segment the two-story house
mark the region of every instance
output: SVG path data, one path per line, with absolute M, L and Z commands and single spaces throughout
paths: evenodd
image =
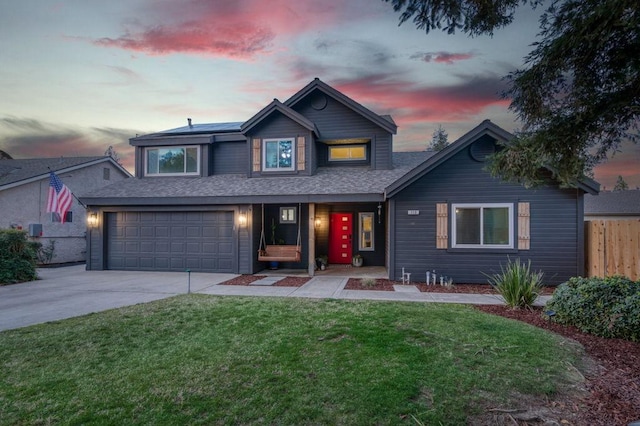
M 585 191 L 597 193 L 597 184 L 587 179 L 576 189 L 560 189 L 555 183 L 533 190 L 494 179 L 484 171 L 484 158 L 512 136 L 487 120 L 441 152 L 393 152 L 393 136 L 398 128 L 390 116 L 380 116 L 316 78 L 285 102 L 275 100 L 245 122 L 205 124 L 189 123 L 184 127 L 134 138 L 129 142 L 136 148 L 136 178 L 102 189 L 82 199 L 100 219 L 89 231 L 87 269 L 115 269 L 255 273 L 266 268 L 268 260 L 278 260 L 287 268 L 307 269 L 313 275 L 317 256 L 327 255 L 330 264 L 351 264 L 353 255 L 361 255 L 365 265 L 386 266 L 390 279 L 398 278 L 403 267 L 418 280 L 431 270 L 450 276 L 457 282 L 487 282 L 481 272 L 497 271 L 509 256 L 532 260 L 534 267 L 550 271 L 555 282 L 583 272 L 582 198 Z M 562 250 L 561 256 L 548 250 Z

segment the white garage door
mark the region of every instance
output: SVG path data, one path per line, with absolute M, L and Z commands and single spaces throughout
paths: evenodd
M 234 217 L 233 212 L 224 212 L 125 212 L 109 213 L 107 217 L 107 268 L 117 270 L 184 271 L 188 269 L 199 272 L 236 272 L 236 246 L 233 233 Z

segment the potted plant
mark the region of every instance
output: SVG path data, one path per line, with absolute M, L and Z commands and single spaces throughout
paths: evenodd
M 326 255 L 321 255 L 316 258 L 316 262 L 317 268 L 321 270 L 325 270 L 328 264 L 328 256 Z
M 352 257 L 352 265 L 355 267 L 361 267 L 363 264 L 363 259 L 361 255 L 359 254 L 357 254 Z

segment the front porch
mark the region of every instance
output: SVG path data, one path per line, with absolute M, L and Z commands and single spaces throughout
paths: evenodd
M 386 205 L 380 202 L 353 202 L 349 203 L 283 203 L 252 205 L 252 240 L 258 256 L 254 257 L 252 273 L 261 275 L 326 276 L 388 278 L 385 253 L 386 239 Z M 364 267 L 352 267 L 352 261 L 355 255 Z M 328 266 L 326 270 L 317 269 L 321 258 Z M 276 270 L 269 269 L 269 261 L 274 261 Z

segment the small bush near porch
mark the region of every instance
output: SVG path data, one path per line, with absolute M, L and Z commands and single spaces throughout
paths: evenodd
M 578 354 L 576 347 L 557 336 L 527 325 L 478 312 L 470 307 L 357 301 L 250 298 L 189 295 L 68 320 L 0 333 L 0 417 L 5 424 L 429 424 L 458 425 L 468 423 L 492 409 L 527 408 L 533 399 L 551 397 L 571 381 L 567 375 Z

